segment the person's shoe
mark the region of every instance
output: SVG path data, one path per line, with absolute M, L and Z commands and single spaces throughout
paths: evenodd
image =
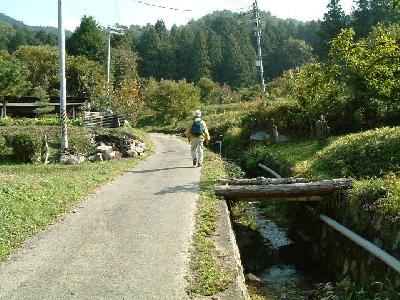
M 197 167 L 201 167 L 202 165 L 200 162 L 197 166 Z
M 195 160 L 193 160 L 193 166 L 196 166 L 197 165 L 197 161 Z

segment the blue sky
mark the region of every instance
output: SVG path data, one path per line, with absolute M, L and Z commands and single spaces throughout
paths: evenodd
M 146 6 L 137 2 L 137 0 L 63 0 L 65 8 L 65 25 L 67 29 L 72 30 L 79 25 L 81 18 L 84 14 L 94 16 L 101 26 L 106 26 L 118 23 L 125 25 L 130 25 L 134 24 L 143 25 L 150 23 L 154 24 L 157 19 L 163 19 L 168 27 L 174 24 L 181 25 L 185 24 L 192 19 L 197 19 L 206 14 L 216 10 L 228 9 L 234 11 L 248 10 L 254 0 L 198 0 L 194 1 L 174 0 L 139 0 L 148 3 L 183 9 L 191 9 L 191 12 L 176 11 Z M 30 25 L 57 26 L 57 12 L 58 0 L 0 0 L 0 12 Z M 293 18 L 305 21 L 322 19 L 329 1 L 330 0 L 259 0 L 260 9 L 268 11 L 281 18 Z M 341 0 L 341 5 L 347 13 L 351 10 L 353 0 Z

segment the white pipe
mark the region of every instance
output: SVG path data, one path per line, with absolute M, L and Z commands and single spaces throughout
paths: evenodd
M 321 220 L 360 246 L 367 251 L 374 255 L 399 273 L 400 273 L 400 261 L 396 258 L 381 249 L 372 243 L 348 229 L 336 221 L 323 214 L 320 214 L 319 217 Z M 260 163 L 258 166 L 267 171 L 277 178 L 283 178 L 271 169 Z
M 268 172 L 272 175 L 277 178 L 282 178 L 281 176 L 271 169 L 264 165 L 260 163 L 259 162 L 258 166 Z
M 319 217 L 321 220 L 345 236 L 363 248 L 377 257 L 399 273 L 400 273 L 400 261 L 396 258 L 381 249 L 372 243 L 353 232 L 348 229 L 334 220 L 330 218 L 325 215 L 321 214 Z

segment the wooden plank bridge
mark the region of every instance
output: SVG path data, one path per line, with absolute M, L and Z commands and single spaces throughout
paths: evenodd
M 278 201 L 307 202 L 320 201 L 323 197 L 333 193 L 339 190 L 350 188 L 353 180 L 345 178 L 317 181 L 314 182 L 304 178 L 267 178 L 262 177 L 250 179 L 222 179 L 218 181 L 219 185 L 215 189 L 216 196 L 223 196 L 228 199 L 248 201 Z

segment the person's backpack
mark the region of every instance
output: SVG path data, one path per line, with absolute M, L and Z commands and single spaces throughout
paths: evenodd
M 197 118 L 194 121 L 193 120 L 191 132 L 193 136 L 197 136 L 197 137 L 201 136 L 204 132 L 205 131 L 203 123 L 201 119 Z

